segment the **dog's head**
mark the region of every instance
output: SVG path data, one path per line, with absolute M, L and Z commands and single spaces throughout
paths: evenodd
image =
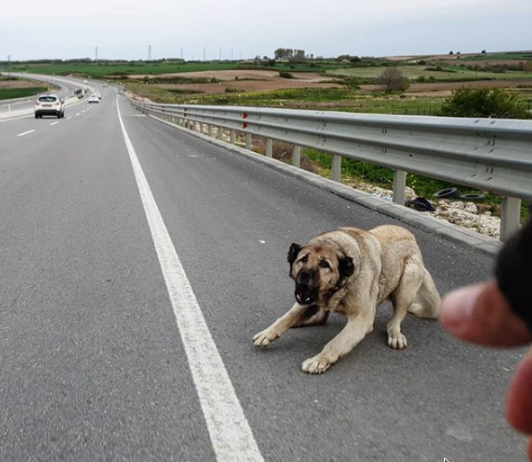
M 293 243 L 289 249 L 288 258 L 290 266 L 290 276 L 295 282 L 295 297 L 297 302 L 302 305 L 325 304 L 330 298 L 341 286 L 342 282 L 354 273 L 353 259 L 341 253 L 330 245 L 324 244 L 310 244 L 303 246 Z

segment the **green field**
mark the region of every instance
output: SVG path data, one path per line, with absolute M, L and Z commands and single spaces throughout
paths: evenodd
M 103 78 L 114 75 L 142 75 L 149 74 L 154 75 L 172 73 L 191 72 L 195 72 L 207 70 L 228 70 L 237 69 L 239 66 L 238 62 L 207 62 L 203 63 L 160 62 L 155 63 L 141 62 L 131 62 L 122 64 L 102 63 L 85 63 L 80 63 L 37 64 L 16 64 L 11 66 L 10 72 L 24 72 L 51 75 L 69 75 L 71 74 L 94 78 Z
M 13 99 L 17 98 L 21 98 L 33 96 L 42 93 L 47 92 L 48 88 L 46 87 L 30 87 L 26 88 L 14 88 L 0 89 L 0 100 Z

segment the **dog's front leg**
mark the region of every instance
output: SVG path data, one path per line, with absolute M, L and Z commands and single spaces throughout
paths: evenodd
M 341 357 L 348 353 L 364 338 L 366 334 L 372 331 L 375 313 L 373 309 L 371 313 L 361 313 L 348 316 L 347 324 L 341 332 L 327 344 L 319 354 L 314 357 L 307 360 L 302 364 L 302 371 L 312 374 L 320 374 L 324 372 Z
M 300 323 L 305 318 L 305 314 L 308 307 L 295 303 L 293 307 L 283 316 L 265 330 L 256 334 L 253 338 L 254 345 L 258 347 L 265 347 L 267 346 L 278 338 L 293 326 Z

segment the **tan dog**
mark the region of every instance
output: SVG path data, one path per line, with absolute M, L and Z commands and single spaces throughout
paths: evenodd
M 309 359 L 302 364 L 303 371 L 313 374 L 323 373 L 341 357 L 348 353 L 372 330 L 377 306 L 388 298 L 394 306 L 394 314 L 387 326 L 389 347 L 403 350 L 407 345 L 407 339 L 401 332 L 401 323 L 408 312 L 423 318 L 437 318 L 439 311 L 440 297 L 431 276 L 424 266 L 420 250 L 413 235 L 405 229 L 397 226 L 385 225 L 366 231 L 354 228 L 344 228 L 319 235 L 302 247 L 293 243 L 289 251 L 290 275 L 295 281 L 295 303 L 292 309 L 268 328 L 253 337 L 254 346 L 265 347 L 285 333 L 289 328 L 301 325 L 313 325 L 325 323 L 330 310 L 347 315 L 347 323 L 343 330 L 314 357 Z

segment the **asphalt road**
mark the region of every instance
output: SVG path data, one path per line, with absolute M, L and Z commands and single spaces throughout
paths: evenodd
M 293 286 L 288 276 L 287 251 L 291 242 L 303 242 L 320 232 L 346 225 L 368 228 L 394 221 L 282 173 L 267 168 L 139 114 L 110 88 L 102 88 L 102 103 L 72 107 L 64 119 L 22 119 L 0 122 L 0 367 L 0 460 L 5 461 L 399 461 L 524 461 L 524 440 L 507 427 L 503 413 L 506 386 L 523 351 L 493 351 L 465 345 L 447 336 L 438 323 L 408 317 L 402 326 L 410 346 L 401 352 L 386 347 L 385 327 L 391 310 L 387 304 L 379 309 L 374 332 L 323 376 L 309 376 L 300 371 L 301 362 L 315 354 L 343 327 L 343 318 L 334 315 L 326 327 L 296 329 L 265 350 L 254 349 L 250 338 L 285 312 L 293 303 Z M 493 262 L 489 257 L 413 229 L 440 292 L 489 277 Z M 128 140 L 126 144 L 118 113 L 119 109 Z

